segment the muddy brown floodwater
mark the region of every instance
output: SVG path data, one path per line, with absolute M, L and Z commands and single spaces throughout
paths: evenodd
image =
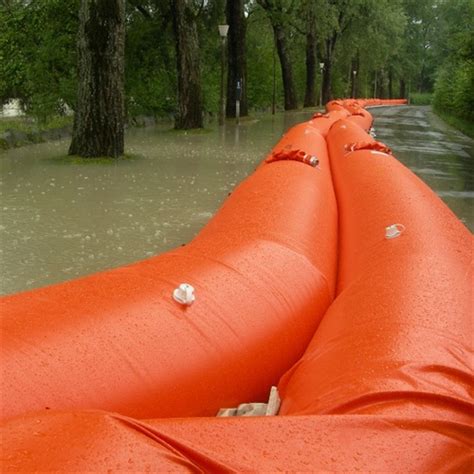
M 66 154 L 68 141 L 53 142 L 11 150 L 0 154 L 1 179 L 0 236 L 0 293 L 6 294 L 55 283 L 149 257 L 190 241 L 206 223 L 234 187 L 251 172 L 289 127 L 310 117 L 310 112 L 296 112 L 245 120 L 238 127 L 229 121 L 224 128 L 189 133 L 170 131 L 168 126 L 128 130 L 126 143 L 128 152 L 140 158 L 111 164 L 67 164 L 58 158 Z M 440 195 L 467 226 L 473 229 L 472 205 L 474 196 L 472 171 L 473 141 L 445 126 L 424 107 L 372 108 L 378 138 L 392 147 L 396 156 L 422 178 Z

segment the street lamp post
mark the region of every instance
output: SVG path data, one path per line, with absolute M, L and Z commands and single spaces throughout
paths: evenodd
M 240 125 L 240 104 L 242 93 L 242 89 L 243 79 L 239 79 L 238 81 L 237 79 L 236 94 L 236 105 L 235 103 L 236 109 L 236 123 Z
M 221 73 L 220 96 L 219 121 L 219 125 L 223 125 L 225 116 L 225 95 L 224 86 L 225 64 L 225 45 L 227 34 L 229 29 L 229 25 L 218 25 L 219 33 L 221 40 Z
M 357 70 L 353 70 L 352 72 L 353 76 L 352 81 L 352 98 L 355 98 L 356 90 L 356 82 Z
M 276 57 L 275 53 L 276 47 L 276 43 L 274 40 L 273 51 L 273 81 L 272 102 L 272 115 L 275 115 L 276 107 Z
M 320 77 L 321 75 L 320 84 L 320 97 L 319 102 L 320 106 L 324 105 L 322 104 L 323 98 L 322 100 L 323 92 L 323 75 L 325 63 L 324 62 L 320 62 L 319 64 L 320 68 Z

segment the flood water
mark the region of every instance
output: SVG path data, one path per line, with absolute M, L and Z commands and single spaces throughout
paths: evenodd
M 288 127 L 311 117 L 307 111 L 246 119 L 238 126 L 230 122 L 223 128 L 212 127 L 204 132 L 175 132 L 167 125 L 127 131 L 126 150 L 138 158 L 111 163 L 66 163 L 59 158 L 67 153 L 68 140 L 25 147 L 0 153 L 1 178 L 0 237 L 0 293 L 6 294 L 55 283 L 149 257 L 190 241 L 206 223 L 234 187 L 251 173 Z M 424 107 L 372 108 L 378 138 L 392 147 L 397 157 L 410 167 L 438 193 L 472 231 L 474 227 L 472 208 L 474 194 L 471 161 L 473 157 L 473 141 L 445 127 Z

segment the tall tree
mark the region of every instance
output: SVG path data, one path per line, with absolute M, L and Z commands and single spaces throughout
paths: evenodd
M 438 35 L 436 16 L 436 0 L 418 0 L 415 2 L 411 0 L 403 0 L 404 8 L 408 19 L 405 37 L 405 48 L 403 61 L 404 65 L 403 72 L 404 78 L 408 84 L 409 89 L 415 89 L 419 92 L 425 92 L 431 89 L 433 85 L 435 68 L 432 45 Z
M 298 103 L 296 89 L 293 76 L 293 71 L 288 44 L 287 35 L 285 28 L 285 19 L 289 13 L 282 0 L 257 0 L 257 3 L 266 11 L 272 26 L 277 50 L 280 62 L 282 75 L 282 79 L 284 91 L 284 106 L 285 110 L 292 110 L 298 108 Z
M 306 9 L 307 16 L 306 25 L 306 56 L 305 60 L 306 66 L 306 77 L 305 90 L 304 107 L 312 107 L 316 105 L 316 93 L 315 89 L 316 71 L 316 63 L 317 59 L 316 54 L 316 14 L 313 7 L 313 2 L 308 2 Z
M 438 36 L 435 52 L 438 65 L 434 90 L 434 98 L 433 103 L 436 111 L 444 115 L 448 114 L 462 120 L 466 121 L 466 125 L 462 130 L 473 136 L 474 110 L 474 40 L 472 21 L 474 14 L 474 3 L 469 0 L 459 0 L 455 2 L 443 1 L 437 6 L 439 19 L 437 31 Z
M 176 53 L 178 80 L 178 111 L 175 122 L 175 129 L 182 129 L 203 128 L 203 106 L 201 78 L 198 34 L 197 30 L 195 6 L 193 0 L 170 0 L 170 5 L 172 13 L 176 45 Z
M 361 0 L 352 1 L 344 0 L 326 0 L 326 13 L 325 17 L 326 25 L 326 34 L 321 49 L 321 55 L 324 66 L 322 82 L 322 86 L 323 104 L 333 98 L 332 88 L 333 70 L 335 60 L 336 46 L 351 24 L 353 18 L 357 15 Z
M 77 104 L 74 118 L 73 135 L 68 154 L 88 157 L 105 156 L 118 157 L 124 152 L 124 54 L 125 32 L 125 0 L 81 0 L 78 40 L 78 87 Z
M 240 101 L 240 115 L 244 116 L 248 115 L 247 93 L 247 75 L 246 52 L 246 20 L 244 14 L 244 0 L 227 0 L 226 7 L 226 18 L 229 25 L 228 42 L 228 67 L 227 90 L 226 117 L 236 117 L 236 101 L 238 97 Z M 240 90 L 236 87 L 240 84 Z
M 75 52 L 78 27 L 78 2 L 71 0 L 47 0 L 35 1 L 11 0 L 7 3 L 0 1 L 0 101 L 6 101 L 12 97 L 20 99 L 27 112 L 41 121 L 45 121 L 52 116 L 64 111 L 64 104 L 75 105 L 77 89 L 76 83 L 77 61 Z

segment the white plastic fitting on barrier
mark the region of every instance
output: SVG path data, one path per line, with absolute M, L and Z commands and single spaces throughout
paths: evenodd
M 385 238 L 387 239 L 391 239 L 399 237 L 404 231 L 406 227 L 402 224 L 393 224 L 391 225 L 386 227 L 385 230 Z
M 195 301 L 194 288 L 193 286 L 187 283 L 182 283 L 173 292 L 173 299 L 177 302 L 183 305 L 190 306 Z
M 370 137 L 371 135 L 374 139 L 377 136 L 374 128 L 372 126 L 369 130 Z

